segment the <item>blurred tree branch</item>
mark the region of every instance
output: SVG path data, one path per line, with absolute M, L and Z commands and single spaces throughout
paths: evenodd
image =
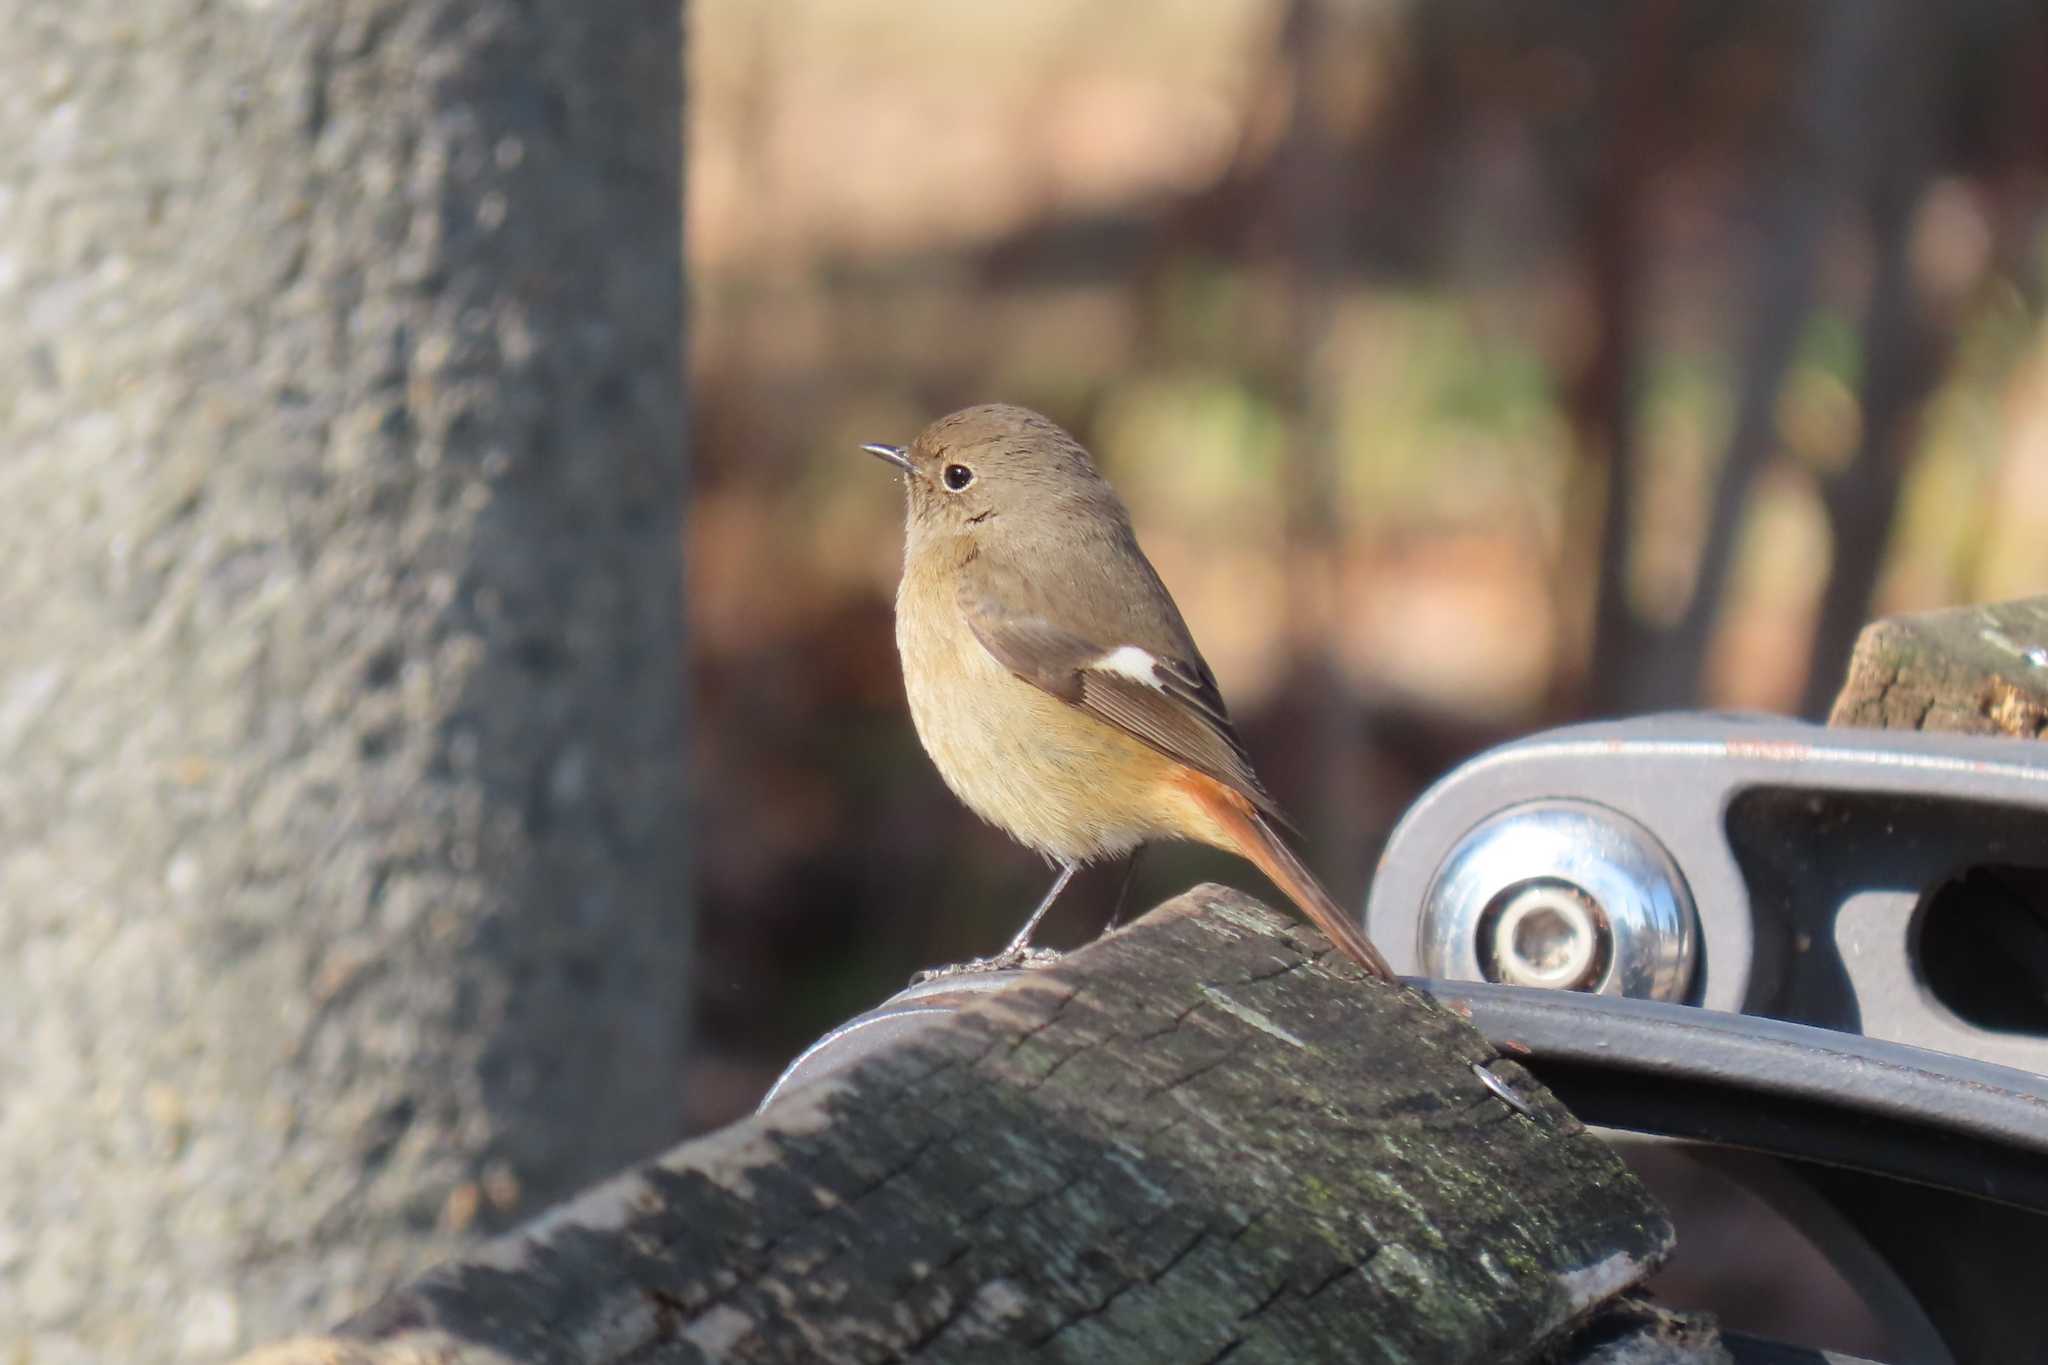
M 1594 594 L 1595 679 L 1607 676 L 1614 662 L 1599 656 L 1628 642 L 1637 624 L 1628 603 L 1628 551 L 1636 505 L 1638 448 L 1635 412 L 1640 377 L 1641 285 L 1648 252 L 1642 221 L 1646 192 L 1665 150 L 1669 82 L 1683 0 L 1647 0 L 1635 10 L 1614 64 L 1622 74 L 1612 105 L 1608 153 L 1597 181 L 1584 232 L 1584 252 L 1597 328 L 1594 350 L 1570 396 L 1583 454 L 1566 514 L 1565 584 L 1576 585 L 1591 576 Z
M 1337 294 L 1350 254 L 1347 207 L 1353 195 L 1352 150 L 1327 108 L 1341 58 L 1334 40 L 1343 36 L 1325 0 L 1291 0 L 1278 44 L 1291 98 L 1287 132 L 1274 157 L 1285 281 L 1293 324 L 1289 339 L 1287 401 L 1297 414 L 1288 459 L 1288 644 L 1297 677 L 1307 682 L 1310 785 L 1305 830 L 1329 879 L 1347 896 L 1365 876 L 1357 834 L 1365 801 L 1362 785 L 1363 715 L 1345 683 L 1334 651 L 1344 543 L 1340 468 L 1332 430 L 1328 349 Z
M 1760 237 L 1763 255 L 1756 273 L 1750 336 L 1744 348 L 1737 414 L 1717 480 L 1691 599 L 1679 622 L 1667 628 L 1645 622 L 1626 601 L 1631 535 L 1604 542 L 1589 694 L 1590 710 L 1604 715 L 1697 704 L 1707 652 L 1717 623 L 1741 524 L 1755 480 L 1772 454 L 1778 400 L 1814 297 L 1817 262 L 1831 210 L 1843 194 L 1862 182 L 1873 148 L 1866 115 L 1879 89 L 1872 77 L 1888 34 L 1897 30 L 1903 0 L 1831 0 L 1823 9 L 1812 78 L 1782 145 Z M 1626 526 L 1626 501 L 1608 523 Z
M 1920 298 L 1911 258 L 1916 213 L 1932 175 L 1934 126 L 1949 71 L 1948 40 L 1955 22 L 1927 22 L 1927 10 L 1910 4 L 1890 17 L 1891 41 L 1880 55 L 1882 83 L 1893 93 L 1867 112 L 1880 148 L 1865 198 L 1876 258 L 1872 291 L 1862 329 L 1861 439 L 1850 463 L 1827 480 L 1823 498 L 1832 538 L 1832 561 L 1813 636 L 1800 714 L 1824 719 L 1839 685 L 1840 670 L 1868 616 L 1901 498 L 1918 412 L 1937 381 L 1948 349 L 1946 330 L 1937 327 Z

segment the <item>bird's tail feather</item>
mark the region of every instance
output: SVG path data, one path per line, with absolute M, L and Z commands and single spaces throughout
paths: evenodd
M 1389 982 L 1396 980 L 1394 970 L 1349 914 L 1338 905 L 1264 816 L 1235 793 L 1216 783 L 1210 810 L 1235 838 L 1236 851 L 1257 866 L 1344 953 L 1372 975 Z
M 1257 835 L 1246 852 L 1251 861 L 1291 899 L 1339 949 L 1373 975 L 1387 981 L 1395 981 L 1395 973 L 1381 952 L 1373 945 L 1349 914 L 1338 905 L 1292 850 L 1261 816 L 1251 817 Z

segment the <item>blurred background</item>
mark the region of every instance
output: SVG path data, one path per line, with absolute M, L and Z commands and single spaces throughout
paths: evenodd
M 1705 705 L 1821 715 L 1870 615 L 2048 590 L 2048 15 L 2035 0 L 1123 0 L 612 0 L 303 0 L 290 4 L 20 2 L 0 62 L 0 941 L 0 1359 L 181 1365 L 342 1319 L 394 1285 L 675 1142 L 747 1112 L 797 1049 L 930 967 L 999 949 L 1050 875 L 952 800 L 911 732 L 892 637 L 902 489 L 858 444 L 902 440 L 962 404 L 1004 399 L 1045 410 L 1095 450 L 1216 670 L 1257 763 L 1339 899 L 1361 904 L 1381 841 L 1413 796 L 1462 757 L 1514 735 L 1583 717 Z M 1127 914 L 1207 877 L 1265 890 L 1246 866 L 1170 848 L 1145 855 Z M 1117 870 L 1081 877 L 1040 938 L 1080 944 L 1110 915 Z M 1812 1281 L 1737 1249 L 1752 1294 Z
M 1857 628 L 1873 614 L 2040 592 L 2048 582 L 2048 333 L 2042 328 L 2048 140 L 2048 23 L 2038 6 L 2005 0 L 1946 4 L 1310 0 L 897 2 L 697 0 L 691 15 L 688 192 L 694 483 L 687 528 L 699 819 L 699 1034 L 688 1099 L 699 1128 L 743 1113 L 796 1048 L 931 965 L 996 950 L 1042 891 L 1049 873 L 955 804 L 918 748 L 902 699 L 890 617 L 900 553 L 901 488 L 857 444 L 908 441 L 925 422 L 972 401 L 1016 401 L 1048 412 L 1095 450 L 1215 669 L 1256 758 L 1340 899 L 1359 900 L 1385 831 L 1426 782 L 1485 744 L 1572 718 L 1698 705 L 1825 715 Z M 1138 910 L 1204 876 L 1261 889 L 1255 872 L 1217 856 L 1149 851 L 1129 897 Z M 1084 942 L 1108 916 L 1119 875 L 1099 869 L 1075 884 L 1042 941 Z

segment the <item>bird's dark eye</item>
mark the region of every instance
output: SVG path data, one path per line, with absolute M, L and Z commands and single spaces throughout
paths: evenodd
M 942 476 L 945 486 L 952 491 L 961 491 L 971 484 L 975 477 L 974 472 L 966 466 L 958 464 L 949 464 L 942 470 Z

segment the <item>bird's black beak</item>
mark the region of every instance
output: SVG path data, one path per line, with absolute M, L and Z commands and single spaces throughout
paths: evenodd
M 907 474 L 915 474 L 915 467 L 909 459 L 905 447 L 879 443 L 862 444 L 861 449 L 877 457 L 898 467 Z

